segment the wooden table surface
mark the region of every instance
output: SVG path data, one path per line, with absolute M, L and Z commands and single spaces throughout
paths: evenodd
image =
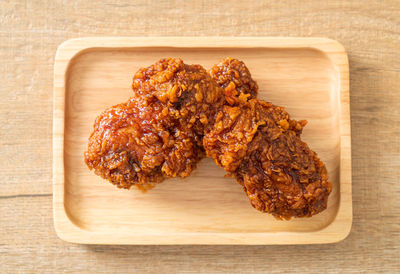
M 130 1 L 84 1 L 0 1 L 0 8 L 0 175 L 0 272 L 58 272 L 63 271 L 86 272 L 264 272 L 313 271 L 317 272 L 400 271 L 400 1 L 269 1 L 145 1 L 134 3 Z M 313 36 L 333 38 L 341 42 L 348 51 L 350 63 L 350 78 L 353 174 L 353 202 L 354 218 L 352 231 L 348 238 L 336 244 L 300 246 L 90 246 L 66 243 L 58 239 L 53 228 L 51 179 L 52 175 L 52 115 L 53 63 L 57 45 L 70 38 L 89 36 L 173 36 Z

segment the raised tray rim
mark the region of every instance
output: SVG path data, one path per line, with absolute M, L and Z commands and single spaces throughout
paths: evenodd
M 199 244 L 238 244 L 255 245 L 278 244 L 317 244 L 338 242 L 344 239 L 349 235 L 352 224 L 351 132 L 350 125 L 349 67 L 347 54 L 343 46 L 338 42 L 329 38 L 281 37 L 87 37 L 67 40 L 58 47 L 55 58 L 54 71 L 53 112 L 53 214 L 56 233 L 62 239 L 69 242 L 91 244 L 156 244 Z M 192 48 L 311 48 L 324 52 L 338 71 L 340 76 L 340 200 L 337 215 L 329 225 L 320 230 L 311 232 L 221 233 L 168 233 L 168 237 L 164 234 L 142 234 L 135 237 L 125 235 L 109 233 L 102 233 L 84 230 L 75 225 L 68 217 L 64 207 L 64 126 L 65 104 L 65 76 L 70 60 L 82 52 L 91 48 L 134 48 L 136 47 L 169 47 Z

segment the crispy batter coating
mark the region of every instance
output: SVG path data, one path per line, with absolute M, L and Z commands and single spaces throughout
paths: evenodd
M 151 66 L 139 70 L 135 75 L 133 81 L 132 88 L 136 97 L 141 97 L 148 101 L 158 100 L 168 108 L 169 115 L 175 118 L 185 127 L 189 130 L 192 129 L 201 137 L 213 123 L 212 119 L 217 111 L 223 104 L 225 100 L 222 89 L 212 79 L 202 66 L 198 65 L 185 65 L 181 59 L 168 58 L 170 59 L 163 59 Z
M 209 71 L 211 76 L 224 91 L 226 99 L 229 104 L 235 103 L 232 101 L 234 97 L 238 97 L 250 99 L 256 98 L 258 93 L 258 86 L 256 82 L 252 79 L 250 72 L 246 66 L 242 61 L 229 57 L 224 59 L 219 63 L 213 66 Z
M 133 184 L 142 189 L 149 189 L 166 178 L 175 177 L 186 177 L 196 167 L 197 162 L 205 155 L 202 146 L 202 136 L 204 131 L 213 124 L 213 117 L 224 101 L 222 89 L 213 81 L 205 70 L 199 65 L 185 65 L 181 59 L 162 59 L 150 67 L 141 69 L 134 76 L 132 87 L 134 95 L 127 103 L 115 106 L 102 113 L 95 121 L 94 130 L 89 139 L 88 150 L 85 154 L 85 161 L 90 169 L 94 169 L 96 173 L 121 188 L 130 188 Z
M 246 154 L 248 149 L 248 144 L 252 141 L 260 126 L 266 126 L 271 128 L 281 124 L 287 129 L 290 129 L 298 135 L 301 133 L 305 121 L 298 122 L 290 119 L 288 113 L 281 107 L 275 106 L 260 100 L 251 99 L 253 100 L 237 102 L 234 106 L 225 105 L 217 115 L 213 129 L 204 137 L 203 144 L 208 156 L 213 158 L 219 165 L 224 167 L 226 171 L 233 172 L 237 169 L 243 158 Z M 270 108 L 264 108 L 265 112 L 261 112 L 261 105 L 268 105 Z
M 139 107 L 136 100 L 131 99 L 126 103 L 117 105 L 103 112 L 95 121 L 94 130 L 89 139 L 88 150 L 85 154 L 85 161 L 90 169 L 95 169 L 95 173 L 106 179 L 121 188 L 130 188 L 133 184 L 142 189 L 149 189 L 167 177 L 187 177 L 203 156 L 203 150 L 198 144 L 197 136 L 193 132 L 180 129 L 178 124 L 168 114 L 158 102 L 146 106 L 143 102 Z
M 328 175 L 325 166 L 311 149 L 299 138 L 305 121 L 298 122 L 290 119 L 289 114 L 282 108 L 258 99 L 253 99 L 248 101 L 241 101 L 239 105 L 231 106 L 225 105 L 217 115 L 214 129 L 205 136 L 203 142 L 207 155 L 211 157 L 242 185 L 253 207 L 261 211 L 270 213 L 279 218 L 303 217 L 311 216 L 320 212 L 326 208 L 328 196 L 331 191 L 332 186 L 328 179 Z
M 305 217 L 319 213 L 327 207 L 327 200 L 332 188 L 325 166 L 311 149 L 299 138 L 306 121 L 293 121 L 283 108 L 255 98 L 259 88 L 244 63 L 236 59 L 226 58 L 212 68 L 208 74 L 200 65 L 185 65 L 181 59 L 161 59 L 151 66 L 138 70 L 133 79 L 133 97 L 126 103 L 117 105 L 103 112 L 95 121 L 94 130 L 89 139 L 88 150 L 85 154 L 85 163 L 96 173 L 121 188 L 129 188 L 134 185 L 142 189 L 148 189 L 167 178 L 188 176 L 205 153 L 211 157 L 242 185 L 254 208 L 271 214 L 278 218 Z

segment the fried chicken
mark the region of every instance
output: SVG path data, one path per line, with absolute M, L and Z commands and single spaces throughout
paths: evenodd
M 141 97 L 148 101 L 152 101 L 156 100 L 162 103 L 168 111 L 170 116 L 176 119 L 181 125 L 189 130 L 194 130 L 198 136 L 202 136 L 207 129 L 213 125 L 213 119 L 216 113 L 224 103 L 225 99 L 222 90 L 204 69 L 201 65 L 185 65 L 182 60 L 170 58 L 168 59 L 163 59 L 151 66 L 139 70 L 135 75 L 133 81 L 132 88 L 136 97 Z
M 261 211 L 270 213 L 277 218 L 306 217 L 319 213 L 327 207 L 327 200 L 332 188 L 325 165 L 300 137 L 306 122 L 293 120 L 283 108 L 261 100 L 257 99 L 258 87 L 244 63 L 236 59 L 226 58 L 212 68 L 208 73 L 199 65 L 185 65 L 181 59 L 161 59 L 147 68 L 140 69 L 135 75 L 132 83 L 133 97 L 123 104 L 117 105 L 103 112 L 95 121 L 94 130 L 89 139 L 88 150 L 85 154 L 85 163 L 96 173 L 121 188 L 129 188 L 134 185 L 142 189 L 149 189 L 166 178 L 189 176 L 191 172 L 205 154 L 212 158 L 242 185 L 253 207 Z
M 213 124 L 212 118 L 224 101 L 222 89 L 213 81 L 205 70 L 199 65 L 185 65 L 181 59 L 162 59 L 150 67 L 139 70 L 134 77 L 132 87 L 134 95 L 128 102 L 114 106 L 101 114 L 95 121 L 94 130 L 89 139 L 88 150 L 85 154 L 85 161 L 90 169 L 94 169 L 96 174 L 106 179 L 121 188 L 129 188 L 134 185 L 142 189 L 149 189 L 166 178 L 188 176 L 203 156 L 202 139 L 204 130 Z
M 258 86 L 256 82 L 252 79 L 250 72 L 246 66 L 242 61 L 229 57 L 224 59 L 219 63 L 213 66 L 209 71 L 211 76 L 224 91 L 227 102 L 233 104 L 232 97 L 240 97 L 243 99 L 252 99 L 257 97 L 258 91 Z
M 306 121 L 293 121 L 283 108 L 258 99 L 254 99 L 257 93 L 257 85 L 243 63 L 235 59 L 227 58 L 210 70 L 210 74 L 224 90 L 226 102 L 217 115 L 213 129 L 204 136 L 203 143 L 207 156 L 212 158 L 242 185 L 253 207 L 263 212 L 268 212 L 278 218 L 305 217 L 319 213 L 327 207 L 327 200 L 333 186 L 328 180 L 328 175 L 325 166 L 311 149 L 299 138 Z M 239 67 L 243 73 L 237 72 Z
M 217 117 L 214 129 L 205 136 L 203 142 L 207 155 L 211 157 L 242 185 L 253 207 L 261 211 L 270 213 L 279 218 L 303 217 L 311 216 L 320 212 L 326 208 L 328 195 L 331 191 L 332 186 L 328 179 L 328 175 L 325 166 L 311 149 L 300 138 L 300 134 L 305 122 L 292 120 L 284 109 L 258 99 L 253 99 L 236 106 L 224 106 Z
M 85 155 L 85 160 L 90 169 L 94 169 L 96 174 L 101 176 L 121 188 L 130 188 L 133 184 L 142 189 L 148 189 L 160 182 L 166 177 L 187 177 L 203 156 L 203 150 L 198 144 L 197 136 L 191 131 L 180 130 L 177 124 L 160 105 L 156 103 L 145 106 L 144 104 L 138 105 L 136 100 L 131 99 L 126 103 L 117 105 L 103 112 L 95 121 L 94 130 L 89 139 L 88 150 Z

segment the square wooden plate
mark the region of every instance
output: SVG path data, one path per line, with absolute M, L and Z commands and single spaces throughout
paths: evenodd
M 99 244 L 304 244 L 337 242 L 345 238 L 350 232 L 352 221 L 351 170 L 351 143 L 349 101 L 349 73 L 347 56 L 342 44 L 326 38 L 206 37 L 172 37 L 144 38 L 120 37 L 71 39 L 60 45 L 56 53 L 54 74 L 53 153 L 53 202 L 55 227 L 59 237 L 69 242 Z M 111 105 L 127 101 L 131 94 L 130 84 L 134 73 L 141 67 L 145 67 L 164 57 L 181 57 L 187 64 L 199 63 L 207 69 L 227 56 L 238 58 L 246 63 L 260 87 L 259 97 L 285 107 L 293 118 L 309 120 L 302 137 L 326 164 L 334 187 L 329 199 L 327 210 L 311 218 L 295 219 L 288 221 L 279 221 L 252 208 L 240 185 L 230 178 L 224 178 L 224 171 L 209 159 L 204 159 L 190 177 L 184 179 L 170 179 L 145 194 L 136 189 L 126 190 L 118 189 L 90 171 L 84 163 L 83 156 L 95 117 Z

